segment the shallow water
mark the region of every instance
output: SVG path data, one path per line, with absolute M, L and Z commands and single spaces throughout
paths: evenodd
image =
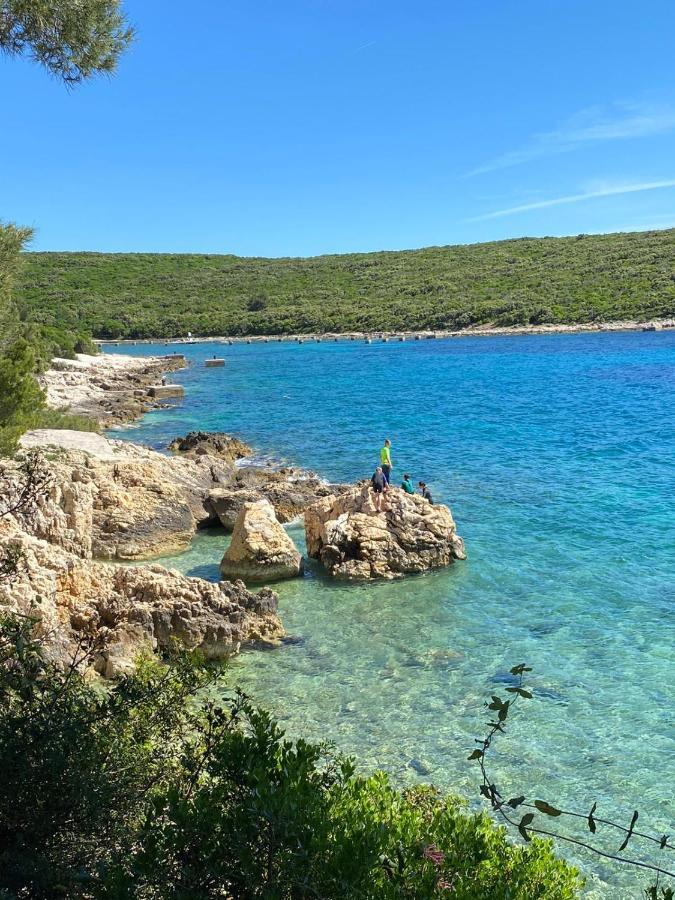
M 515 712 L 507 734 L 495 744 L 492 772 L 505 796 L 521 793 L 585 812 L 598 799 L 598 814 L 627 821 L 637 807 L 644 831 L 674 831 L 675 684 L 675 333 L 666 332 L 475 338 L 366 345 L 362 343 L 199 345 L 181 347 L 194 364 L 174 378 L 186 386 L 186 402 L 170 410 L 151 412 L 141 424 L 116 434 L 159 447 L 191 428 L 229 431 L 247 440 L 260 453 L 315 469 L 332 480 L 353 480 L 371 474 L 383 437 L 391 437 L 396 477 L 406 471 L 429 482 L 435 499 L 451 505 L 470 558 L 442 571 L 389 584 L 349 586 L 330 583 L 311 565 L 304 579 L 279 585 L 281 615 L 292 640 L 277 651 L 245 654 L 233 666 L 237 681 L 281 718 L 292 734 L 332 739 L 366 768 L 383 767 L 401 782 L 430 781 L 474 799 L 478 792 L 478 769 L 466 760 L 485 719 L 484 700 L 508 685 L 508 668 L 524 660 L 535 669 L 527 679 L 535 694 Z M 588 856 L 573 857 L 589 876 L 589 897 L 636 897 L 647 878 Z M 170 563 L 190 573 L 215 578 L 225 536 L 215 533 L 197 536 L 190 551 Z M 204 369 L 202 362 L 215 353 L 228 359 L 225 369 Z M 143 345 L 107 350 L 168 353 L 172 348 Z

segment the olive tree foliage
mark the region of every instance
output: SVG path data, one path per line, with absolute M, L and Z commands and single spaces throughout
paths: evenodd
M 134 33 L 127 20 L 119 0 L 0 0 L 0 50 L 12 56 L 27 54 L 68 85 L 76 84 L 96 74 L 113 72 L 120 56 L 132 41 Z

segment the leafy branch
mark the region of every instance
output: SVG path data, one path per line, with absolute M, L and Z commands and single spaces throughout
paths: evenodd
M 20 513 L 25 516 L 34 512 L 41 497 L 46 496 L 52 483 L 52 477 L 39 451 L 30 451 L 23 459 L 18 468 L 7 465 L 0 466 L 0 519 Z
M 505 699 L 493 694 L 490 703 L 485 704 L 488 710 L 494 714 L 487 724 L 489 730 L 484 738 L 476 739 L 477 746 L 467 759 L 477 761 L 480 768 L 482 780 L 480 792 L 490 803 L 493 810 L 518 831 L 525 842 L 530 842 L 532 833 L 549 837 L 580 847 L 604 858 L 653 871 L 658 874 L 675 878 L 675 865 L 669 869 L 652 863 L 620 855 L 632 840 L 639 839 L 655 844 L 662 851 L 675 850 L 675 846 L 667 834 L 657 836 L 636 830 L 639 812 L 635 810 L 628 826 L 597 816 L 597 802 L 593 803 L 589 811 L 584 813 L 565 809 L 541 799 L 528 799 L 524 794 L 507 799 L 503 797 L 488 772 L 486 760 L 495 739 L 499 733 L 504 734 L 508 717 L 515 704 L 520 701 L 532 699 L 532 693 L 524 686 L 523 675 L 533 669 L 521 663 L 509 670 L 518 680 L 516 685 L 505 689 L 512 697 Z M 541 826 L 541 815 L 555 820 L 564 817 L 584 820 L 589 833 L 595 836 L 599 825 L 608 827 L 622 833 L 623 839 L 616 852 L 608 852 L 581 838 L 568 835 Z M 514 814 L 516 810 L 527 810 L 518 819 Z
M 38 507 L 40 499 L 47 496 L 52 482 L 52 477 L 44 463 L 44 459 L 38 451 L 32 451 L 25 456 L 18 468 L 10 465 L 0 465 L 0 519 L 18 515 L 25 519 L 31 520 Z M 0 556 L 0 585 L 10 583 L 16 579 L 21 569 L 24 555 L 21 545 L 16 541 L 6 545 Z

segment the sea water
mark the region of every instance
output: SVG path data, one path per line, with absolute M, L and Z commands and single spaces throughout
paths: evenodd
M 526 681 L 534 696 L 518 705 L 492 751 L 491 774 L 504 795 L 538 797 L 562 808 L 585 812 L 597 801 L 598 815 L 627 823 L 638 808 L 642 830 L 657 833 L 675 831 L 673 775 L 675 744 L 675 332 L 451 338 L 446 340 L 365 344 L 361 342 L 202 344 L 181 346 L 191 366 L 170 377 L 186 387 L 185 401 L 115 435 L 163 449 L 171 438 L 192 429 L 223 430 L 245 439 L 261 456 L 310 468 L 331 480 L 354 481 L 372 474 L 384 438 L 391 438 L 395 481 L 406 472 L 429 483 L 435 501 L 450 504 L 469 557 L 443 570 L 390 583 L 347 585 L 329 581 L 312 563 L 303 578 L 279 585 L 280 613 L 290 638 L 279 650 L 241 654 L 229 676 L 278 716 L 291 735 L 333 740 L 339 749 L 355 756 L 362 771 L 383 768 L 400 784 L 430 781 L 478 805 L 479 771 L 467 757 L 486 729 L 485 701 L 513 684 L 508 669 L 523 661 L 533 668 Z M 562 845 L 559 849 L 584 869 L 590 897 L 636 897 L 649 876 Z M 215 579 L 226 540 L 221 532 L 199 534 L 188 552 L 167 562 L 190 574 Z M 127 353 L 171 353 L 164 343 L 104 348 Z M 672 864 L 673 853 L 650 855 L 635 841 L 624 855 Z M 599 842 L 614 853 L 623 836 L 600 829 Z M 213 353 L 226 358 L 225 368 L 204 368 Z M 291 526 L 290 533 L 304 550 L 302 528 Z M 582 821 L 573 832 L 584 841 L 590 837 Z

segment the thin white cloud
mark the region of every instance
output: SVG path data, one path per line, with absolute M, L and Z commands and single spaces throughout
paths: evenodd
M 373 46 L 377 43 L 375 40 L 372 40 L 359 46 L 354 50 L 353 50 L 351 55 L 361 52 Z
M 592 107 L 575 114 L 558 128 L 552 131 L 535 134 L 525 146 L 501 155 L 467 173 L 472 176 L 518 165 L 540 157 L 572 151 L 586 144 L 598 142 L 646 137 L 665 133 L 675 130 L 675 110 L 672 106 L 637 104 L 616 104 L 608 110 L 600 107 Z
M 589 187 L 585 192 L 525 204 L 495 211 L 469 218 L 469 222 L 483 221 L 512 215 L 524 212 L 566 204 L 571 204 L 595 198 L 634 193 L 675 187 L 675 178 L 665 180 L 635 183 L 613 184 L 607 184 L 595 188 Z

